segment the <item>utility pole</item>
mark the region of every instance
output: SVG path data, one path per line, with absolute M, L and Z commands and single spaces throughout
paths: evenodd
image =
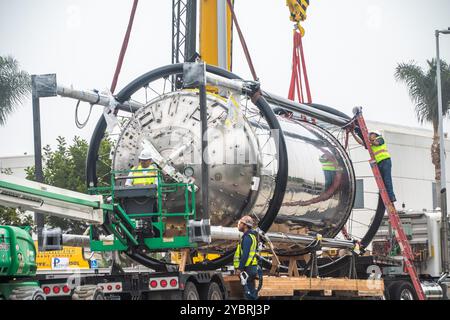
M 35 181 L 42 183 L 44 182 L 42 163 L 42 151 L 41 136 L 40 113 L 40 104 L 39 93 L 37 87 L 36 80 L 36 76 L 32 74 L 32 97 L 33 119 L 34 148 L 35 170 Z M 44 216 L 42 213 L 36 212 L 34 214 L 34 218 L 36 226 L 36 232 L 38 240 L 38 247 L 40 251 L 43 245 L 42 240 L 42 234 L 44 226 Z
M 435 30 L 436 42 L 437 76 L 437 89 L 438 111 L 439 126 L 440 148 L 441 183 L 440 197 L 441 205 L 441 255 L 442 273 L 449 273 L 449 247 L 448 240 L 449 234 L 447 210 L 447 198 L 446 181 L 445 158 L 444 132 L 443 127 L 443 117 L 442 94 L 441 69 L 439 43 L 439 38 L 440 34 L 450 34 L 450 27 L 446 30 Z
M 40 114 L 40 97 L 50 97 L 57 96 L 56 74 L 49 74 L 47 75 L 31 75 L 32 93 L 33 123 L 34 147 L 35 169 L 35 178 L 36 182 L 44 183 L 42 159 L 41 127 Z M 35 211 L 34 217 L 36 226 L 36 231 L 38 238 L 38 249 L 43 251 L 43 240 L 42 236 L 45 222 L 43 214 Z

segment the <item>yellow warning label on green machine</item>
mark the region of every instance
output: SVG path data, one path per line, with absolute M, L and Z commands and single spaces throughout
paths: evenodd
M 84 259 L 83 252 L 82 248 L 76 247 L 70 247 L 66 246 L 68 247 L 63 247 L 63 250 L 55 251 L 41 252 L 37 251 L 36 261 L 38 270 L 53 270 L 76 269 L 89 269 L 89 260 Z M 34 243 L 37 249 L 37 242 Z

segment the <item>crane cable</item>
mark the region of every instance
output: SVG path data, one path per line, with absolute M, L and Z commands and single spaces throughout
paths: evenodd
M 139 0 L 134 0 L 127 28 L 122 44 L 121 49 L 112 81 L 110 89 L 112 95 L 115 91 L 117 86 L 118 80 L 123 64 L 125 56 L 128 46 L 130 38 L 133 25 L 138 3 Z M 81 100 L 78 100 L 75 111 L 75 121 L 77 128 L 82 129 L 86 126 L 90 118 L 93 106 L 101 99 L 97 90 L 94 90 L 97 94 L 99 98 L 96 103 L 90 104 L 90 109 L 87 117 L 85 121 L 81 123 L 78 116 L 78 111 L 80 104 Z M 116 116 L 118 112 L 117 108 L 114 113 Z

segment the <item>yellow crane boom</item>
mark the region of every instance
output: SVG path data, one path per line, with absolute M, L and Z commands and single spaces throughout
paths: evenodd
M 200 0 L 200 55 L 203 61 L 209 64 L 221 67 L 230 71 L 232 67 L 232 28 L 233 26 L 231 13 L 226 0 Z

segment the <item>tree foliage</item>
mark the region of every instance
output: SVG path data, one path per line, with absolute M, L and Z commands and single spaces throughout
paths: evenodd
M 26 94 L 30 92 L 31 86 L 31 81 L 28 73 L 19 69 L 19 63 L 13 58 L 9 56 L 5 57 L 0 56 L 0 125 L 4 125 L 8 115 L 13 112 L 17 105 L 21 103 Z
M 78 137 L 74 137 L 72 145 L 68 145 L 66 141 L 63 137 L 58 137 L 56 150 L 52 150 L 48 145 L 43 148 L 43 163 L 44 183 L 53 186 L 83 193 L 88 193 L 88 189 L 86 183 L 86 161 L 88 149 L 88 145 L 87 141 Z M 99 152 L 99 158 L 97 166 L 97 173 L 99 178 L 98 185 L 110 185 L 110 180 L 111 161 L 109 157 L 112 149 L 112 141 L 106 137 L 101 144 Z M 46 216 L 46 225 L 52 228 L 59 227 L 65 232 L 76 234 L 80 234 L 84 232 L 88 225 L 78 221 L 49 216 Z M 26 169 L 27 179 L 34 180 L 35 166 Z
M 437 83 L 436 76 L 437 64 L 435 58 L 430 61 L 427 61 L 428 69 L 424 70 L 414 62 L 399 64 L 396 69 L 395 76 L 397 80 L 403 82 L 408 86 L 409 94 L 415 105 L 415 110 L 418 121 L 422 124 L 425 122 L 431 123 L 437 128 L 438 122 L 437 101 Z M 441 60 L 442 99 L 443 105 L 443 114 L 447 115 L 450 105 L 450 67 L 446 62 Z
M 433 124 L 433 143 L 431 147 L 431 152 L 432 162 L 435 167 L 435 178 L 436 182 L 440 181 L 441 172 L 439 153 L 438 118 L 437 80 L 437 61 L 434 59 L 427 61 L 428 69 L 424 70 L 414 62 L 398 64 L 395 72 L 395 76 L 397 80 L 405 83 L 409 91 L 410 98 L 414 102 L 417 120 L 422 124 L 425 122 Z M 444 116 L 448 114 L 450 106 L 450 67 L 446 62 L 441 60 L 442 103 L 443 107 L 442 111 Z M 439 182 L 435 185 L 439 186 Z
M 33 217 L 22 210 L 0 206 L 0 225 L 21 226 L 28 226 L 33 224 Z M 12 174 L 12 170 L 8 168 L 0 169 L 0 173 L 8 175 Z

